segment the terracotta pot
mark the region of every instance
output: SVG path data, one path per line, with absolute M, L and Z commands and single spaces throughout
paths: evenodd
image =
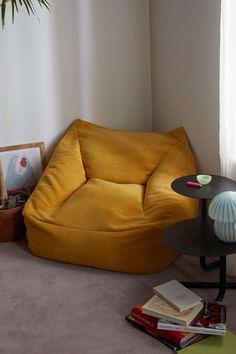
M 22 211 L 24 207 L 24 204 L 20 206 L 15 208 L 9 209 L 0 210 L 0 242 L 14 241 L 21 238 L 25 236 L 26 232 Z M 17 193 L 21 193 L 25 195 L 29 196 L 27 193 L 18 191 Z

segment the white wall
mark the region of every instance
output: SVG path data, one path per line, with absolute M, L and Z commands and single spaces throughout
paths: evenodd
M 121 129 L 152 130 L 151 95 L 153 106 L 153 130 L 167 130 L 184 125 L 201 168 L 204 172 L 219 173 L 218 143 L 219 115 L 219 68 L 220 0 L 82 0 L 51 0 L 52 7 L 50 13 L 39 9 L 40 24 L 35 17 L 20 13 L 16 14 L 14 26 L 8 21 L 5 29 L 0 35 L 0 146 L 32 142 L 41 140 L 45 142 L 49 152 L 72 121 L 78 116 L 101 125 Z M 152 64 L 152 96 L 151 93 L 150 60 Z M 150 27 L 152 49 L 150 54 Z M 150 6 L 150 24 L 149 21 L 149 2 Z
M 77 116 L 108 127 L 123 129 L 152 130 L 151 104 L 150 61 L 149 0 L 51 0 L 52 7 L 50 13 L 45 10 L 39 10 L 40 24 L 35 17 L 29 17 L 23 12 L 16 14 L 15 24 L 11 25 L 9 17 L 4 31 L 0 35 L 0 146 L 39 141 L 45 141 L 47 147 L 50 151 L 59 137 Z
M 168 130 L 180 126 L 184 126 L 187 132 L 190 141 L 197 158 L 200 170 L 211 173 L 219 173 L 220 166 L 218 153 L 219 127 L 219 55 L 220 33 L 220 0 L 150 0 L 151 27 L 152 71 L 153 130 Z

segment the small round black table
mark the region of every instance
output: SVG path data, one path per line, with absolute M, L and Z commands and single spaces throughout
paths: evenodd
M 213 198 L 220 193 L 227 191 L 236 191 L 236 182 L 228 178 L 221 176 L 216 175 L 212 175 L 212 179 L 210 183 L 199 188 L 195 187 L 191 187 L 186 184 L 187 181 L 197 182 L 196 175 L 189 175 L 178 178 L 172 182 L 171 186 L 174 191 L 179 194 L 189 197 L 199 199 L 202 201 L 202 209 L 201 207 L 202 217 L 207 216 L 207 200 Z
M 222 301 L 225 293 L 225 288 L 236 288 L 236 283 L 226 283 L 226 256 L 232 254 L 236 253 L 236 243 L 227 243 L 219 240 L 214 233 L 214 221 L 209 218 L 207 214 L 207 201 L 223 191 L 236 191 L 236 182 L 225 177 L 213 175 L 210 184 L 198 188 L 194 187 L 190 187 L 185 183 L 188 181 L 192 181 L 196 182 L 196 175 L 187 176 L 181 177 L 172 182 L 171 186 L 174 191 L 182 195 L 194 198 L 199 198 L 202 202 L 201 213 L 201 217 L 194 219 L 183 221 L 176 224 L 167 229 L 163 236 L 165 242 L 167 246 L 183 254 L 200 257 L 200 263 L 203 269 L 207 271 L 219 265 L 219 282 L 183 282 L 183 285 L 194 288 L 219 288 L 219 291 L 215 301 Z M 206 257 L 219 257 L 219 261 L 213 262 L 207 266 L 206 261 L 205 262 Z

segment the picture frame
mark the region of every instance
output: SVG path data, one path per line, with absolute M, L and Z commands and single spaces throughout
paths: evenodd
M 8 191 L 17 190 L 24 190 L 30 193 L 33 190 L 41 176 L 46 166 L 46 157 L 45 146 L 44 142 L 37 142 L 33 143 L 0 147 L 0 160 L 2 165 L 3 175 L 6 185 Z

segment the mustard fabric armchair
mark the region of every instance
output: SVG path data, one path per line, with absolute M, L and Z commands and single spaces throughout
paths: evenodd
M 170 184 L 174 179 L 183 175 L 195 173 L 195 163 L 183 127 L 167 133 L 132 132 L 109 129 L 78 119 L 72 125 L 57 147 L 46 169 L 35 190 L 27 202 L 23 212 L 27 229 L 27 236 L 30 249 L 34 255 L 60 261 L 118 271 L 137 273 L 157 272 L 169 265 L 176 258 L 176 253 L 165 246 L 161 238 L 163 231 L 172 224 L 184 219 L 196 217 L 198 206 L 196 201 L 179 195 L 172 191 Z

